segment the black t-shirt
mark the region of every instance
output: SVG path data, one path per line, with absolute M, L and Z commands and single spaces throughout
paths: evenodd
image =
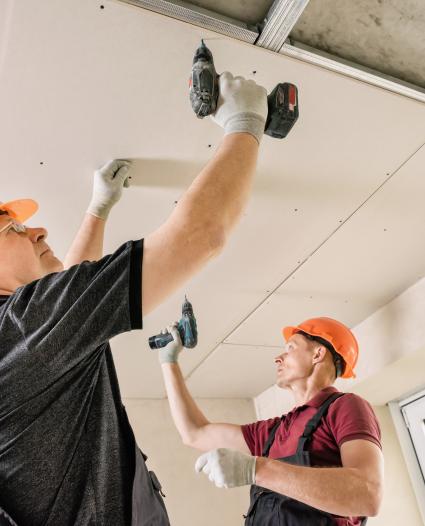
M 141 298 L 141 274 L 143 240 L 124 244 L 114 253 L 96 262 L 84 262 L 63 272 L 51 274 L 16 290 L 13 295 L 0 297 L 0 506 L 21 526 L 130 525 L 132 516 L 132 495 L 135 470 L 135 440 L 122 404 L 114 365 L 108 340 L 118 334 L 142 327 Z

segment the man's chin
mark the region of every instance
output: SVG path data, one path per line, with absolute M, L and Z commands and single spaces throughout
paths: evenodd
M 46 257 L 46 259 L 43 266 L 46 275 L 51 273 L 60 272 L 64 270 L 64 268 L 63 264 L 56 256 L 48 254 L 48 261 Z
M 281 379 L 277 379 L 275 385 L 279 388 L 284 389 L 288 387 L 288 386 L 287 382 L 286 382 Z

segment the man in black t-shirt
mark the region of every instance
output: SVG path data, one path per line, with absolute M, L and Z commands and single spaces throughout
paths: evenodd
M 142 327 L 142 318 L 170 295 L 221 250 L 230 231 L 240 216 L 247 199 L 267 114 L 266 90 L 252 82 L 226 73 L 220 76 L 221 97 L 214 120 L 224 128 L 225 136 L 213 158 L 200 173 L 164 224 L 143 240 L 127 242 L 110 255 L 102 257 L 104 227 L 110 209 L 120 198 L 123 186 L 128 186 L 130 162 L 113 160 L 95 174 L 93 197 L 79 232 L 62 266 L 46 243 L 47 231 L 43 228 L 32 228 L 22 225 L 37 209 L 36 202 L 25 200 L 0 203 L 0 525 L 16 523 L 20 526 L 76 526 L 101 525 L 164 526 L 169 524 L 157 479 L 147 471 L 143 455 L 137 446 L 122 403 L 109 343 L 110 337 Z

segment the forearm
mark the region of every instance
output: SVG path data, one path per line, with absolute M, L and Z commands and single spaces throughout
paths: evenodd
M 305 503 L 311 506 L 333 514 L 345 516 L 373 516 L 377 514 L 377 504 L 380 500 L 379 486 L 367 481 L 358 469 L 341 467 L 331 468 L 316 468 L 295 466 L 266 458 L 258 457 L 256 465 L 256 484 Z
M 161 366 L 173 421 L 183 441 L 187 445 L 193 445 L 196 434 L 201 428 L 209 423 L 193 399 L 186 386 L 184 380 L 180 367 L 177 363 L 163 363 Z
M 86 212 L 82 223 L 66 255 L 64 265 L 65 269 L 86 260 L 91 261 L 97 261 L 103 256 L 103 245 L 106 220 L 101 219 Z
M 258 143 L 252 135 L 245 133 L 225 135 L 217 152 L 195 180 L 176 209 L 176 213 L 184 213 L 191 217 L 200 219 L 204 222 L 222 226 L 225 236 L 230 231 L 237 221 L 248 199 L 250 189 L 258 155 Z

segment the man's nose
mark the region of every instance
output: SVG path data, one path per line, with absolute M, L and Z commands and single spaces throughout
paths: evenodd
M 276 356 L 274 360 L 274 362 L 277 366 L 278 365 L 283 363 L 283 354 Z
M 41 227 L 36 227 L 38 228 L 27 228 L 28 235 L 33 243 L 36 243 L 47 238 L 48 234 L 47 230 L 46 229 Z

